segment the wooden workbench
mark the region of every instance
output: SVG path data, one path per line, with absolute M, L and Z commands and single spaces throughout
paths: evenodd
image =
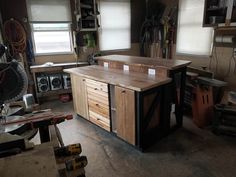
M 153 58 L 133 56 L 117 55 L 109 55 L 105 56 L 101 56 L 95 58 L 97 61 L 99 65 L 104 66 L 109 68 L 113 68 L 123 70 L 124 68 L 124 64 L 128 66 L 130 71 L 133 71 L 147 74 L 151 68 L 155 73 L 158 77 L 164 77 L 166 76 L 172 78 L 172 100 L 175 104 L 175 108 L 176 122 L 178 127 L 181 127 L 183 122 L 183 118 L 184 96 L 185 90 L 186 72 L 187 66 L 191 63 L 190 61 L 170 59 Z
M 0 171 L 1 177 L 18 177 L 16 176 L 23 177 L 59 177 L 59 175 L 58 171 L 54 154 L 53 146 L 46 143 L 44 144 L 35 146 L 34 150 L 27 151 L 18 155 L 2 158 L 0 160 Z
M 161 77 L 154 75 L 150 75 L 137 72 L 127 71 L 116 69 L 107 68 L 100 66 L 86 66 L 86 67 L 67 69 L 63 70 L 71 74 L 73 99 L 75 112 L 80 116 L 110 132 L 112 132 L 125 141 L 133 145 L 142 150 L 155 142 L 158 138 L 166 135 L 170 127 L 170 102 L 171 102 L 168 91 L 170 87 L 171 79 L 165 76 Z
M 77 68 L 65 69 L 64 71 L 69 73 L 72 74 L 79 75 L 87 78 L 105 83 L 123 87 L 129 89 L 131 89 L 137 91 L 144 91 L 149 89 L 154 88 L 159 86 L 170 82 L 171 80 L 170 78 L 164 77 L 158 78 L 160 77 L 140 73 L 136 72 L 127 72 L 122 70 L 112 69 L 107 69 L 101 66 L 97 66 L 94 65 L 90 66 L 81 68 Z

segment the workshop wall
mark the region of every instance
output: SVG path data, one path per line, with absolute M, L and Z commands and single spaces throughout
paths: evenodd
M 30 27 L 27 22 L 26 24 L 23 20 L 27 19 L 27 13 L 26 0 L 16 0 L 18 1 L 12 0 L 3 0 L 1 1 L 0 2 L 0 9 L 2 13 L 2 17 L 3 23 L 11 18 L 13 18 L 19 21 L 25 27 L 28 37 L 30 37 L 31 36 Z M 63 62 L 74 62 L 75 60 L 75 58 L 73 54 L 71 55 L 64 55 L 58 56 L 60 55 L 44 56 L 36 56 L 35 59 L 36 64 L 42 64 L 46 62 L 51 61 L 56 63 Z
M 117 54 L 134 55 L 139 55 L 139 43 L 140 29 L 141 25 L 145 18 L 145 12 L 146 14 L 145 5 L 145 0 L 141 0 L 137 1 L 135 0 L 131 0 L 131 40 L 132 44 L 130 50 L 126 50 L 113 52 L 104 52 L 104 54 L 111 54 L 115 53 Z M 212 56 L 218 58 L 218 66 L 217 71 L 214 69 L 211 70 L 215 73 L 216 78 L 229 82 L 230 88 L 236 88 L 236 75 L 231 72 L 229 76 L 225 76 L 228 70 L 229 60 L 232 54 L 232 48 L 217 47 L 217 53 Z M 0 0 L 0 10 L 2 13 L 2 18 L 3 22 L 11 18 L 18 20 L 23 24 L 23 19 L 27 17 L 27 13 L 26 4 L 25 0 Z M 41 56 L 36 56 L 36 64 L 42 64 L 49 61 L 56 63 L 65 62 L 73 62 L 77 59 L 74 54 L 70 55 L 63 55 Z M 198 67 L 207 66 L 209 65 L 210 58 L 208 57 L 184 56 L 175 54 L 174 58 L 179 59 L 183 59 L 192 61 L 192 66 Z M 169 0 L 159 0 L 168 7 L 174 5 L 179 1 Z M 29 28 L 25 23 L 25 26 L 28 32 L 28 35 L 30 35 Z M 73 11 L 73 1 L 71 1 L 72 13 Z M 75 20 L 73 16 L 73 20 Z M 213 63 L 214 65 L 217 63 Z M 83 59 L 86 60 L 86 58 Z
M 212 71 L 217 79 L 228 82 L 228 89 L 231 90 L 236 90 L 236 73 L 233 73 L 233 70 L 235 66 L 233 62 L 231 66 L 230 65 L 231 71 L 228 75 L 229 65 L 230 59 L 232 56 L 233 49 L 232 48 L 224 47 L 217 47 L 216 50 L 216 54 L 215 51 L 212 57 L 217 58 L 218 62 L 219 63 L 214 62 L 212 63 L 210 71 Z M 181 55 L 175 54 L 175 57 L 173 58 L 179 59 L 192 61 L 191 67 L 192 66 L 199 68 L 205 67 L 205 66 L 209 68 L 210 58 L 211 57 L 201 57 L 193 56 Z M 217 69 L 216 67 L 217 65 Z
M 114 52 L 115 51 L 109 52 L 103 52 L 106 54 L 111 54 L 115 53 L 118 54 L 135 55 L 139 55 L 139 30 L 142 23 L 145 17 L 145 0 L 135 1 L 137 0 L 131 0 L 131 40 L 132 44 L 131 45 L 131 49 L 127 50 L 118 51 Z M 30 26 L 29 28 L 28 24 L 23 22 L 27 17 L 27 15 L 26 0 L 1 0 L 0 3 L 0 9 L 2 12 L 3 22 L 11 18 L 13 18 L 21 22 L 25 27 L 29 36 L 31 35 L 30 30 Z M 72 54 L 68 54 L 70 55 L 56 55 L 40 56 L 36 56 L 35 59 L 35 63 L 38 64 L 42 64 L 49 61 L 52 62 L 56 63 L 65 62 L 75 62 L 76 60 L 76 55 Z M 83 61 L 87 60 L 86 56 L 92 51 L 88 48 L 85 52 L 80 55 L 79 60 Z M 74 2 L 75 1 L 71 0 L 72 18 L 72 19 L 74 23 L 72 25 L 72 29 L 75 29 L 75 18 L 73 14 L 74 10 Z
M 215 52 L 213 52 L 212 60 L 213 62 L 211 66 L 210 67 L 212 72 L 214 72 L 215 78 L 228 82 L 229 86 L 228 87 L 229 90 L 236 90 L 236 81 L 235 83 L 236 77 L 236 73 L 232 73 L 235 66 L 233 62 L 230 68 L 231 68 L 231 72 L 228 74 L 230 58 L 232 57 L 233 49 L 234 48 L 224 47 L 217 47 Z M 192 66 L 199 68 L 206 67 L 210 68 L 209 67 L 210 59 L 211 59 L 209 55 L 209 57 L 201 57 L 190 55 L 182 55 L 176 54 L 175 49 L 176 49 L 174 45 L 174 47 L 174 57 L 172 58 L 192 61 L 191 67 Z M 178 1 L 172 0 L 159 0 L 164 4 L 165 4 L 167 8 L 176 5 L 178 5 Z M 219 62 L 214 62 L 216 61 L 215 58 Z

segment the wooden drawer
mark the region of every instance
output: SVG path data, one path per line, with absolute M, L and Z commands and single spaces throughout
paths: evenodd
M 109 119 L 109 109 L 108 105 L 106 105 L 102 103 L 97 102 L 93 100 L 88 99 L 90 100 L 88 100 L 89 110 L 90 110 L 101 115 L 102 116 L 108 119 Z
M 100 104 L 106 105 L 108 108 L 109 105 L 108 96 L 105 97 L 98 95 L 88 93 L 87 97 L 89 101 L 93 101 Z
M 86 79 L 86 83 L 87 87 L 91 88 L 95 91 L 101 91 L 107 93 L 108 93 L 108 84 L 101 82 L 96 81 L 88 79 Z
M 92 88 L 88 86 L 87 85 L 87 90 L 88 94 L 98 95 L 102 97 L 106 97 L 107 98 L 108 97 L 108 93 L 106 92 L 105 92 L 98 90 L 94 89 L 96 88 Z
M 103 128 L 108 131 L 110 131 L 110 120 L 102 116 L 101 115 L 94 112 L 90 110 L 89 109 L 89 113 L 90 121 L 99 126 Z
M 92 80 L 88 79 L 86 79 L 87 94 L 89 111 L 89 115 L 90 121 L 99 126 L 103 128 L 108 131 L 110 131 L 110 123 L 109 108 L 108 89 L 108 84 Z

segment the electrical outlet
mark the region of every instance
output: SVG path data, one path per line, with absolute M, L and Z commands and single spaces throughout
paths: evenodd
M 234 48 L 233 51 L 233 55 L 236 59 L 236 48 Z
M 151 75 L 155 75 L 156 73 L 155 74 L 155 69 L 153 69 L 149 68 L 148 70 L 148 74 Z
M 107 68 L 109 67 L 109 63 L 108 62 L 104 62 L 104 67 Z
M 129 71 L 129 66 L 127 65 L 123 65 L 123 70 L 125 71 Z

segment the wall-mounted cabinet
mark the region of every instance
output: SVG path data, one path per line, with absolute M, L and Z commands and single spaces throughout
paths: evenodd
M 203 27 L 226 26 L 233 26 L 236 21 L 236 1 L 234 0 L 205 0 L 204 15 L 203 23 Z
M 77 27 L 79 31 L 96 31 L 98 26 L 97 19 L 98 12 L 97 8 L 97 4 L 96 4 L 95 0 L 77 0 L 77 5 L 76 3 L 77 9 L 76 19 L 77 21 Z

